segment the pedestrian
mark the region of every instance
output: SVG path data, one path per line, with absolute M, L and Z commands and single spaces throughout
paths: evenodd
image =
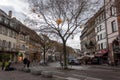
M 12 71 L 16 69 L 13 67 L 11 67 L 12 61 L 10 60 L 6 62 L 5 65 L 5 71 Z
M 29 59 L 25 58 L 23 60 L 24 68 L 27 66 L 28 60 Z
M 5 68 L 5 60 L 3 58 L 2 63 L 2 70 L 6 69 Z
M 30 64 L 30 60 L 28 60 L 27 63 L 27 68 L 29 68 Z

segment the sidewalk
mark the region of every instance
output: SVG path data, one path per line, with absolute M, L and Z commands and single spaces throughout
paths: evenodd
M 81 70 L 85 70 L 91 68 L 103 69 L 107 70 L 120 71 L 120 66 L 116 66 L 104 65 L 80 65 L 76 66 L 72 65 L 73 66 L 69 65 L 68 67 L 72 69 Z M 56 68 L 61 67 L 59 63 L 57 62 L 52 62 L 54 63 L 50 63 L 49 66 L 52 67 L 58 67 Z
M 90 64 L 91 68 L 95 68 L 104 69 L 111 70 L 120 71 L 120 66 L 116 66 L 104 65 L 91 65 Z
M 68 68 L 79 70 L 85 70 L 89 68 L 91 66 L 87 65 L 68 65 Z M 52 62 L 54 63 L 49 63 L 49 66 L 55 68 L 60 68 L 62 66 L 58 63 L 60 62 Z

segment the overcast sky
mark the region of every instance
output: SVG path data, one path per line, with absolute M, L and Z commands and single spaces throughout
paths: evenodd
M 13 17 L 15 17 L 21 21 L 22 23 L 26 17 L 31 17 L 29 18 L 33 19 L 37 18 L 36 15 L 31 13 L 29 9 L 29 5 L 26 1 L 25 3 L 25 0 L 0 0 L 0 9 L 1 9 L 7 13 L 8 15 L 8 11 L 11 10 L 12 10 L 13 14 Z M 74 38 L 73 39 L 69 39 L 67 45 L 68 45 L 74 48 L 80 49 L 80 41 L 79 36 L 80 38 L 80 32 L 78 35 L 74 36 Z M 29 28 L 33 28 L 35 27 L 31 27 Z

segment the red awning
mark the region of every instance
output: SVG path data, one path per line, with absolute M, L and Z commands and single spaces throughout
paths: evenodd
M 101 50 L 96 54 L 94 55 L 99 57 L 100 56 L 102 56 L 108 52 L 108 50 Z

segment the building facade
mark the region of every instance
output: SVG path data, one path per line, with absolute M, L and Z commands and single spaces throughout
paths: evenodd
M 17 37 L 15 36 L 17 36 L 19 31 L 19 27 L 16 27 L 16 24 L 13 23 L 13 19 L 11 17 L 10 18 L 11 14 L 10 15 L 11 11 L 9 12 L 9 17 L 4 11 L 0 10 L 0 56 L 2 60 L 2 56 L 3 58 L 5 55 L 7 60 L 11 58 L 13 61 L 16 61 L 17 57 L 17 46 L 16 48 L 17 41 Z M 11 57 L 8 57 L 9 56 Z
M 12 19 L 12 11 L 9 11 L 9 12 L 8 16 L 4 11 L 0 10 L 0 59 L 1 59 L 0 61 L 2 61 L 2 59 L 8 60 L 10 59 L 15 62 L 21 61 L 24 60 L 22 59 L 26 57 L 29 58 L 32 62 L 34 58 L 35 59 L 36 59 L 40 61 L 40 39 L 41 39 L 36 32 L 32 30 L 20 22 L 20 21 L 13 17 Z
M 105 19 L 106 18 L 105 22 L 106 22 L 107 36 L 108 41 L 108 45 L 109 55 L 108 53 L 109 57 L 108 60 L 109 58 L 109 63 L 111 64 L 115 64 L 116 63 L 116 59 L 117 59 L 116 55 L 114 51 L 114 43 L 119 34 L 118 27 L 117 12 L 115 5 L 115 0 L 105 0 L 104 4 L 105 6 L 105 17 L 106 15 Z
M 95 56 L 98 60 L 99 65 L 100 64 L 109 62 L 108 61 L 108 55 L 107 40 L 107 33 L 106 29 L 105 16 L 105 11 L 104 7 L 101 7 L 95 15 L 94 14 L 95 20 L 95 25 L 96 39 L 96 43 L 97 47 Z
M 120 32 L 120 18 L 119 16 L 120 12 L 120 8 L 119 4 L 120 2 L 117 0 L 104 0 L 104 6 L 100 8 L 96 14 L 95 12 L 95 14 L 92 18 L 94 19 L 92 20 L 91 19 L 91 17 L 86 24 L 90 24 L 87 26 L 90 26 L 91 21 L 93 21 L 94 23 L 95 22 L 93 30 L 94 31 L 95 28 L 95 35 L 94 35 L 96 38 L 96 45 L 95 56 L 102 58 L 100 59 L 102 63 L 107 63 L 115 65 L 116 64 L 120 64 L 120 37 L 119 38 Z M 83 52 L 88 52 L 89 50 L 84 47 L 84 43 L 82 42 L 89 42 L 90 39 L 91 41 L 90 33 L 92 34 L 92 32 L 89 33 L 90 29 L 91 28 L 92 30 L 92 26 L 89 28 L 86 28 L 86 25 L 82 32 L 81 37 L 81 50 L 83 50 Z M 85 33 L 83 32 L 88 32 Z M 103 56 L 105 57 L 102 57 Z

